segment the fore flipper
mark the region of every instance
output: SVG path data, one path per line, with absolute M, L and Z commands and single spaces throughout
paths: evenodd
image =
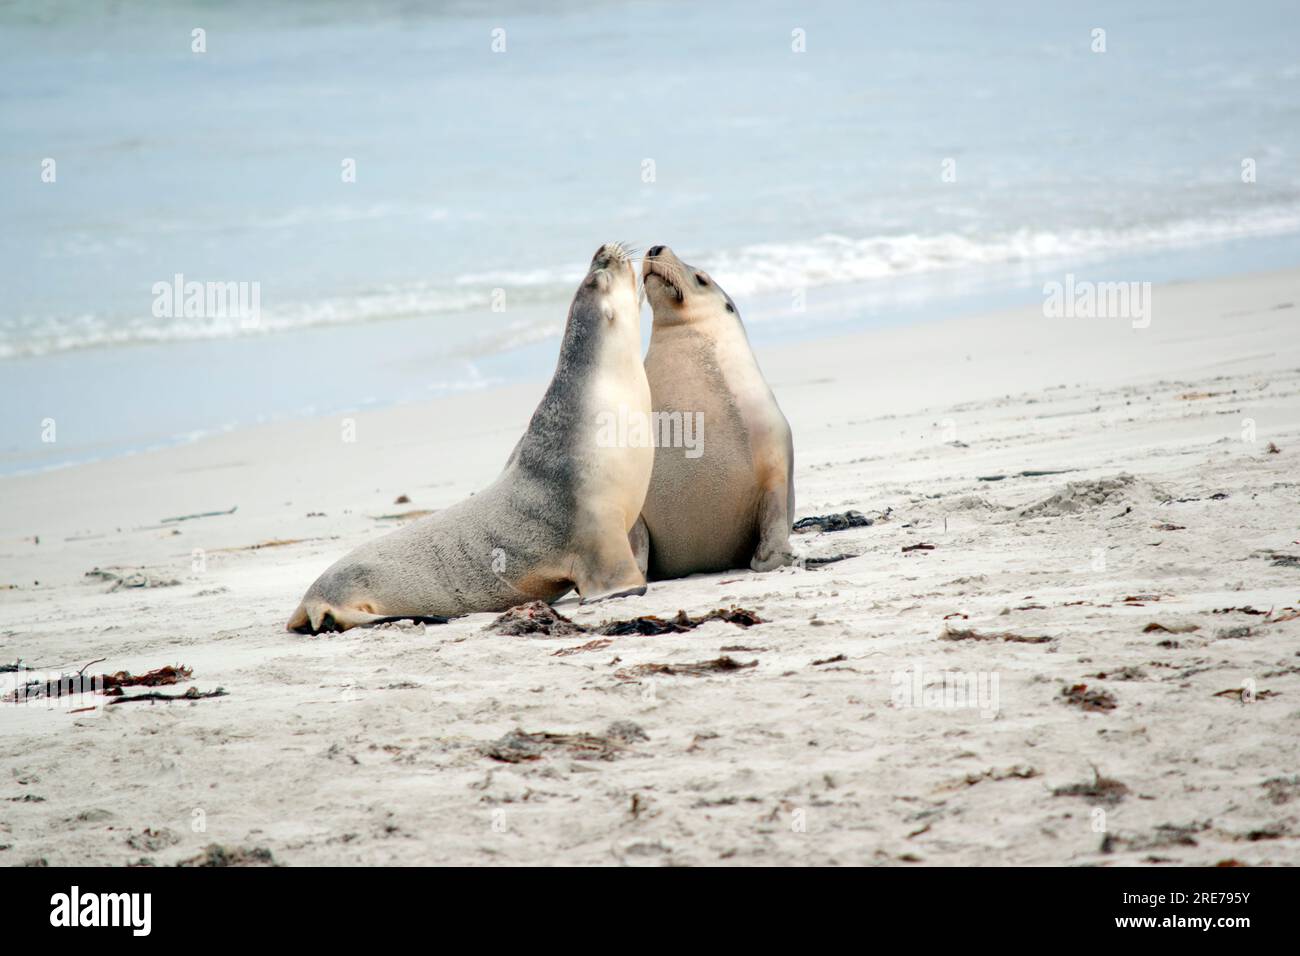
M 751 569 L 757 572 L 765 572 L 795 562 L 789 540 L 791 528 L 791 494 L 786 483 L 766 488 L 760 501 L 758 517 L 759 541 L 750 564 Z
M 576 558 L 573 573 L 574 583 L 583 604 L 608 598 L 644 594 L 646 590 L 646 577 L 639 565 L 628 536 L 615 534 L 601 538 L 583 550 Z

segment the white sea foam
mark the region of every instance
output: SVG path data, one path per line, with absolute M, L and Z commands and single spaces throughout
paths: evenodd
M 1086 229 L 1057 232 L 1023 230 L 987 238 L 954 234 L 881 236 L 857 239 L 828 234 L 806 242 L 757 244 L 718 254 L 708 263 L 700 262 L 733 296 L 857 282 L 973 267 L 1024 263 L 1028 265 L 1080 259 L 1147 249 L 1179 248 L 1234 239 L 1300 232 L 1300 206 L 1257 213 L 1231 220 L 1184 220 L 1166 224 L 1114 230 Z
M 1229 240 L 1300 232 L 1300 206 L 1284 206 L 1223 219 L 1190 219 L 1118 229 L 1081 229 L 1058 232 L 1025 230 L 982 237 L 956 233 L 883 235 L 859 238 L 828 234 L 797 242 L 761 243 L 710 252 L 681 251 L 710 272 L 735 297 L 844 284 L 861 284 L 898 277 L 1022 264 L 1029 267 L 1152 250 L 1186 247 Z M 243 328 L 238 318 L 156 319 L 144 308 L 139 315 L 109 316 L 88 313 L 66 316 L 0 317 L 0 358 L 41 355 L 75 349 L 142 343 L 183 342 L 291 332 L 300 329 L 397 319 L 477 314 L 481 330 L 453 349 L 460 354 L 488 354 L 557 336 L 563 328 L 563 319 L 533 321 L 491 311 L 494 289 L 504 289 L 510 303 L 562 307 L 584 272 L 580 266 L 566 265 L 462 274 L 445 283 L 413 283 L 311 302 L 275 303 L 268 288 L 257 328 Z

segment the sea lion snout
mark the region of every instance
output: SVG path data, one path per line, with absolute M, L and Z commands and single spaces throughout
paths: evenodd
M 642 281 L 652 309 L 662 310 L 669 306 L 675 311 L 687 305 L 689 299 L 694 298 L 700 284 L 698 278 L 703 275 L 696 268 L 684 263 L 667 245 L 656 245 L 647 251 L 642 264 Z
M 613 294 L 624 296 L 634 300 L 637 294 L 636 274 L 630 250 L 621 242 L 604 243 L 594 254 L 586 277 L 575 299 L 575 303 L 580 301 L 597 307 L 606 318 L 612 321 L 619 310 L 608 305 L 607 297 Z M 623 305 L 627 305 L 627 300 L 623 300 Z
M 589 271 L 593 272 L 607 269 L 624 264 L 631 265 L 631 253 L 628 247 L 622 242 L 608 242 L 598 248 L 592 258 Z
M 724 311 L 734 317 L 738 315 L 734 303 L 724 290 L 703 270 L 683 261 L 667 246 L 657 244 L 646 253 L 642 267 L 644 288 L 657 322 L 675 323 L 705 321 L 723 317 Z

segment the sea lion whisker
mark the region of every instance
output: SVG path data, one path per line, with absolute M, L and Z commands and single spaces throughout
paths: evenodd
M 605 247 L 615 261 L 626 262 L 633 260 L 639 256 L 639 247 L 631 243 L 621 240 L 607 243 Z
M 667 260 L 662 260 L 657 257 L 643 261 L 649 264 L 647 275 L 643 279 L 652 274 L 656 276 L 671 287 L 679 301 L 684 301 L 685 275 L 680 266 Z

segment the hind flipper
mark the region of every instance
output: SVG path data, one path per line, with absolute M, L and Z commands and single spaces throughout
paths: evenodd
M 381 615 L 345 606 L 335 606 L 320 600 L 303 600 L 286 624 L 286 630 L 298 633 L 315 634 L 326 632 L 342 631 L 355 627 L 401 620 L 414 620 L 429 623 L 445 623 L 446 618 L 441 617 L 409 615 L 405 616 Z

